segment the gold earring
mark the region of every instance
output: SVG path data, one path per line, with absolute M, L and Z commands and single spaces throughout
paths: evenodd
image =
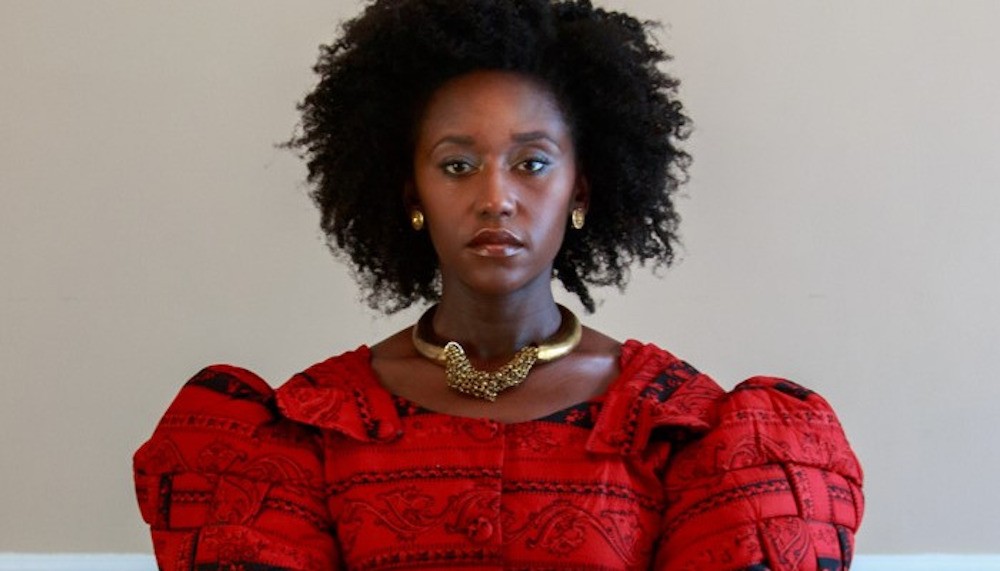
M 583 207 L 577 207 L 572 210 L 571 215 L 571 224 L 573 228 L 577 230 L 581 230 L 584 226 L 586 213 Z
M 410 219 L 411 225 L 415 231 L 420 231 L 424 226 L 425 221 L 423 213 L 418 209 L 414 209 L 411 213 Z

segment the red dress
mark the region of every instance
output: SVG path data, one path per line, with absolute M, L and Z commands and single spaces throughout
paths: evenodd
M 537 420 L 511 424 L 434 413 L 382 389 L 374 375 L 367 346 L 323 362 L 300 373 L 275 392 L 253 373 L 230 366 L 209 366 L 187 383 L 150 439 L 135 455 L 136 488 L 142 515 L 151 526 L 157 559 L 161 570 L 293 570 L 528 569 L 718 571 L 842 570 L 848 568 L 862 511 L 861 470 L 831 409 L 821 397 L 786 380 L 762 377 L 750 378 L 728 394 L 706 376 L 656 346 L 630 341 L 622 345 L 621 374 L 603 396 Z

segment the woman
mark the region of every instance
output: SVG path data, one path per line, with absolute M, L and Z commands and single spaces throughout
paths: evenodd
M 138 498 L 162 569 L 804 569 L 847 569 L 862 508 L 860 469 L 831 410 L 820 397 L 786 380 L 757 377 L 727 395 L 710 379 L 658 347 L 632 340 L 622 343 L 584 326 L 552 297 L 554 277 L 593 311 L 588 285 L 623 285 L 631 263 L 670 263 L 678 218 L 670 200 L 689 158 L 677 146 L 688 126 L 675 95 L 676 82 L 656 68 L 665 58 L 633 17 L 594 9 L 586 1 L 382 0 L 370 5 L 319 58 L 319 84 L 302 105 L 303 131 L 292 144 L 305 152 L 324 229 L 334 249 L 349 256 L 373 306 L 390 312 L 422 300 L 436 302 L 412 328 L 310 367 L 274 391 L 253 373 L 230 366 L 210 366 L 188 382 L 135 460 Z

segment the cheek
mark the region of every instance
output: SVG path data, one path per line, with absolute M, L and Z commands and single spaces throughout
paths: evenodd
M 446 226 L 446 224 L 441 224 L 442 220 L 454 215 L 453 198 L 449 198 L 441 182 L 431 175 L 418 172 L 415 178 L 414 196 L 427 219 L 428 226 L 433 227 L 437 225 Z
M 425 214 L 427 221 L 424 232 L 427 232 L 433 248 L 440 262 L 444 262 L 455 257 L 464 246 L 464 242 L 461 236 L 459 225 L 457 221 L 459 214 L 453 209 L 441 208 L 445 206 L 438 201 L 425 208 Z
M 565 234 L 568 217 L 568 201 L 558 200 L 546 205 L 544 219 L 537 220 L 544 229 L 545 236 L 545 240 L 557 249 L 561 244 Z

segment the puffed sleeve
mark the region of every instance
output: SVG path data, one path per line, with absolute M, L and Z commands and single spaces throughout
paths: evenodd
M 271 388 L 255 374 L 232 366 L 212 366 L 201 371 L 184 386 L 155 430 L 153 436 L 133 456 L 136 491 L 142 517 L 149 524 L 159 568 L 168 571 L 215 569 L 264 569 L 276 571 L 308 571 L 337 569 L 338 561 L 330 518 L 325 504 L 320 448 L 316 432 L 279 416 Z
M 853 539 L 863 514 L 862 471 L 831 408 L 819 395 L 786 380 L 757 376 L 743 383 L 719 401 L 717 423 L 704 436 L 685 445 L 675 455 L 666 472 L 665 482 L 668 505 L 654 568 L 665 571 L 821 571 L 848 570 L 853 552 Z

